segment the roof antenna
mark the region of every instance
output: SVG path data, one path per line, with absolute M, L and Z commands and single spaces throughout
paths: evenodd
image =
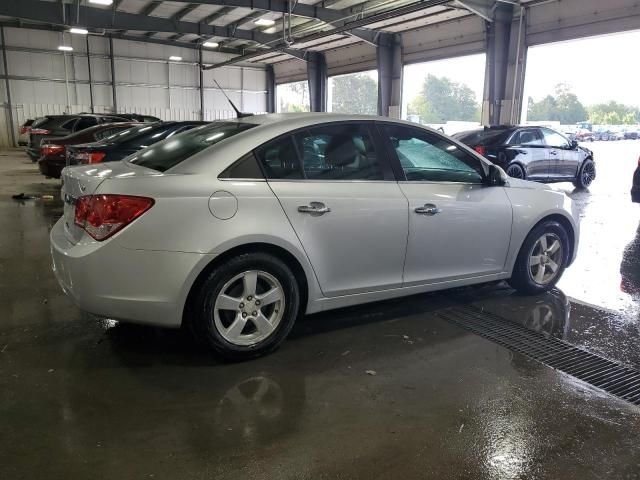
M 223 94 L 235 112 L 236 112 L 237 118 L 241 118 L 248 117 L 254 115 L 251 113 L 245 113 L 240 111 L 227 95 L 225 91 L 224 90 L 214 78 L 213 81 L 216 85 L 217 87 Z

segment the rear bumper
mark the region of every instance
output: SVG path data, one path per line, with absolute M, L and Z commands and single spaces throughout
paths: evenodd
M 136 250 L 125 248 L 118 244 L 116 237 L 104 242 L 80 242 L 74 245 L 67 240 L 64 230 L 64 219 L 60 219 L 54 226 L 50 234 L 50 244 L 54 273 L 62 289 L 80 309 L 100 317 L 167 327 L 180 327 L 184 304 L 189 288 L 203 264 L 208 263 L 214 256 L 194 253 Z
M 66 165 L 62 164 L 58 164 L 53 162 L 49 160 L 42 160 L 42 159 L 38 161 L 38 166 L 40 171 L 44 176 L 52 178 L 60 178 L 62 169 Z

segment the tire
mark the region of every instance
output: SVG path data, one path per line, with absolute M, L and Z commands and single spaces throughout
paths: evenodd
M 289 333 L 298 315 L 300 298 L 299 286 L 294 275 L 287 265 L 278 258 L 269 254 L 256 252 L 243 254 L 233 258 L 212 270 L 201 284 L 190 307 L 188 319 L 189 326 L 196 339 L 209 347 L 220 357 L 227 360 L 238 361 L 259 357 L 275 350 Z M 266 297 L 268 292 L 275 292 Z
M 521 179 L 524 180 L 526 176 L 524 169 L 518 164 L 513 164 L 509 165 L 506 171 L 507 175 L 513 178 Z
M 576 188 L 585 189 L 589 187 L 596 178 L 596 174 L 595 163 L 591 159 L 587 158 L 583 163 L 579 169 L 577 177 L 574 179 L 573 184 Z
M 517 257 L 509 284 L 519 292 L 530 295 L 542 293 L 553 288 L 561 277 L 568 261 L 570 244 L 568 234 L 564 227 L 556 221 L 548 220 L 540 223 L 533 228 L 526 238 Z M 540 242 L 543 237 L 546 239 L 547 253 L 543 253 L 544 242 Z M 537 257 L 539 263 L 531 265 L 531 257 Z M 554 247 L 556 240 L 560 246 L 552 253 L 548 253 Z M 540 269 L 544 269 L 540 277 Z M 556 270 L 553 270 L 553 265 L 556 265 Z

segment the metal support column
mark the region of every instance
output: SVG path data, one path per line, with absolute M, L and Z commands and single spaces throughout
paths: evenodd
M 88 77 L 89 85 L 90 105 L 90 109 L 91 113 L 95 113 L 94 101 L 93 88 L 92 76 L 91 65 L 90 46 L 89 39 L 89 34 L 86 37 L 86 49 L 87 57 Z
M 486 22 L 487 40 L 486 70 L 485 77 L 485 91 L 482 118 L 483 123 L 492 125 L 500 124 L 502 107 L 505 100 L 505 93 L 507 80 L 508 62 L 510 45 L 511 27 L 513 16 L 513 4 L 507 3 L 498 3 L 494 12 L 493 22 Z
M 6 101 L 8 116 L 9 127 L 10 137 L 10 143 L 12 147 L 16 147 L 15 131 L 15 127 L 13 117 L 12 105 L 10 89 L 10 82 L 9 77 L 7 55 L 5 46 L 6 44 L 5 42 L 4 27 L 0 26 L 0 39 L 2 43 L 3 65 L 4 69 L 5 81 L 6 97 L 7 103 Z
M 198 64 L 199 72 L 199 86 L 200 108 L 200 120 L 203 121 L 205 120 L 204 103 L 204 89 L 203 66 L 203 53 L 202 46 L 200 46 L 199 51 L 199 60 Z
M 402 47 L 400 35 L 388 33 L 380 33 L 378 39 L 378 44 L 376 50 L 378 77 L 378 114 L 382 116 L 387 116 L 395 118 L 400 118 L 401 112 L 402 78 L 403 69 L 402 60 Z
M 313 112 L 327 112 L 327 93 L 328 81 L 326 60 L 324 54 L 320 52 L 308 52 L 307 63 L 307 70 L 310 100 L 310 110 Z
M 115 64 L 114 60 L 113 47 L 113 39 L 109 36 L 109 46 L 110 66 L 111 74 L 112 96 L 112 105 L 113 113 L 118 113 L 117 99 L 116 82 Z
M 266 108 L 268 113 L 276 113 L 276 88 L 275 73 L 273 65 L 267 65 L 266 73 L 267 93 L 267 101 Z

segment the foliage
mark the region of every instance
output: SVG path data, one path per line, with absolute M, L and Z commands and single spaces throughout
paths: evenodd
M 354 74 L 352 75 L 346 75 L 333 78 L 332 105 L 332 111 L 338 113 L 345 113 L 377 115 L 377 99 L 378 91 L 377 82 L 367 74 Z
M 280 112 L 310 112 L 310 107 L 308 85 L 306 81 L 305 81 L 291 83 L 286 85 L 286 89 L 288 89 L 290 94 L 289 97 L 294 96 L 297 100 L 293 102 L 288 102 L 281 98 L 280 103 Z
M 548 95 L 539 102 L 535 102 L 530 97 L 528 101 L 528 108 L 527 119 L 531 121 L 543 121 L 547 120 L 554 121 L 558 121 L 562 124 L 574 124 L 587 118 L 587 111 L 576 95 L 569 90 L 569 86 L 563 83 L 556 85 L 555 91 L 555 95 Z
M 476 100 L 474 92 L 467 85 L 455 82 L 446 77 L 437 77 L 433 75 L 428 75 L 424 82 L 421 93 L 409 102 L 408 109 L 408 114 L 419 114 L 424 123 L 444 123 L 449 120 L 468 121 L 480 121 L 480 108 Z
M 635 124 L 640 120 L 640 113 L 638 108 L 629 106 L 614 101 L 610 101 L 607 103 L 597 104 L 590 107 L 589 110 L 589 119 L 591 123 L 596 124 L 610 125 Z

